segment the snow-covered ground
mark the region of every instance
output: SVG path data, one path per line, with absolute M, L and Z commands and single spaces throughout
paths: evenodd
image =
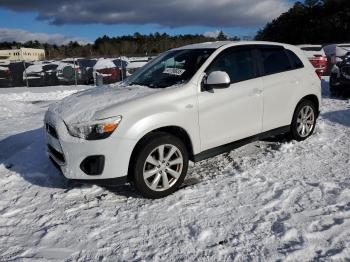
M 81 185 L 66 181 L 46 158 L 42 124 L 44 112 L 52 101 L 75 92 L 75 87 L 52 87 L 37 89 L 15 89 L 16 93 L 9 93 L 9 89 L 0 89 L 0 261 L 45 261 L 49 260 L 86 261 L 138 261 L 142 260 L 163 261 L 235 261 L 271 261 L 286 260 L 293 261 L 330 260 L 349 261 L 350 252 L 350 100 L 329 98 L 327 82 L 323 80 L 324 96 L 321 115 L 314 135 L 304 142 L 286 141 L 278 138 L 253 143 L 231 152 L 193 165 L 185 185 L 182 189 L 167 198 L 156 200 L 141 199 L 128 185 L 117 187 L 108 187 L 93 185 Z

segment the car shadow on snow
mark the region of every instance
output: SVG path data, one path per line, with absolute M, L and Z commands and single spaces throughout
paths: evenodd
M 343 109 L 345 110 L 340 110 L 336 111 L 328 112 L 322 114 L 322 117 L 332 122 L 340 124 L 346 127 L 350 127 L 350 109 Z
M 30 183 L 41 187 L 62 188 L 66 188 L 68 185 L 67 181 L 61 176 L 54 166 L 50 163 L 46 153 L 46 146 L 44 140 L 44 131 L 42 127 L 34 130 L 27 131 L 9 136 L 0 142 L 0 165 L 2 164 L 9 170 L 14 172 Z
M 102 184 L 102 183 L 83 182 L 66 179 L 53 163 L 49 159 L 46 152 L 46 146 L 43 127 L 33 130 L 27 131 L 10 136 L 0 141 L 0 165 L 4 165 L 9 170 L 15 173 L 31 184 L 43 187 L 63 189 L 67 192 L 72 189 L 82 187 L 98 185 L 114 194 L 129 197 L 139 197 L 136 191 L 128 184 L 122 185 L 115 185 L 106 183 Z

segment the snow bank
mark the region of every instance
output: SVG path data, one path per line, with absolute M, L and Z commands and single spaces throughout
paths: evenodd
M 63 91 L 54 91 L 46 93 L 34 93 L 29 91 L 21 93 L 18 93 L 0 94 L 0 100 L 3 101 L 19 101 L 23 102 L 40 101 L 48 101 L 59 100 L 77 92 L 77 90 L 65 90 Z

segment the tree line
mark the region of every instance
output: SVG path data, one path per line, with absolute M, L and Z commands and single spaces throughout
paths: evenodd
M 323 44 L 349 42 L 350 40 L 350 0 L 305 0 L 304 3 L 298 2 L 288 11 L 266 25 L 263 29 L 259 30 L 256 36 L 256 40 L 273 41 L 295 44 Z
M 46 59 L 60 59 L 70 57 L 108 57 L 131 56 L 150 56 L 158 54 L 167 50 L 189 44 L 211 41 L 222 40 L 239 40 L 239 37 L 229 37 L 221 30 L 217 36 L 218 37 L 210 37 L 199 34 L 191 35 L 192 34 L 180 35 L 172 35 L 156 33 L 147 35 L 136 33 L 132 35 L 124 36 L 110 37 L 105 35 L 96 39 L 93 44 L 81 45 L 77 42 L 71 42 L 65 45 L 56 45 L 37 42 L 39 41 L 29 41 L 25 43 L 11 42 L 4 42 L 0 43 L 0 49 L 7 49 L 23 47 L 32 48 L 41 48 L 45 49 L 46 55 Z

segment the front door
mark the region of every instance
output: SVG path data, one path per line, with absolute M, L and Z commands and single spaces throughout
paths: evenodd
M 202 151 L 235 141 L 260 133 L 262 129 L 263 101 L 262 94 L 262 82 L 258 75 L 252 49 L 248 47 L 231 47 L 223 51 L 217 56 L 206 70 L 207 75 L 214 71 L 224 71 L 230 76 L 231 84 L 228 88 L 216 89 L 209 91 L 202 91 L 198 94 L 199 114 L 199 120 L 201 143 L 201 149 Z

